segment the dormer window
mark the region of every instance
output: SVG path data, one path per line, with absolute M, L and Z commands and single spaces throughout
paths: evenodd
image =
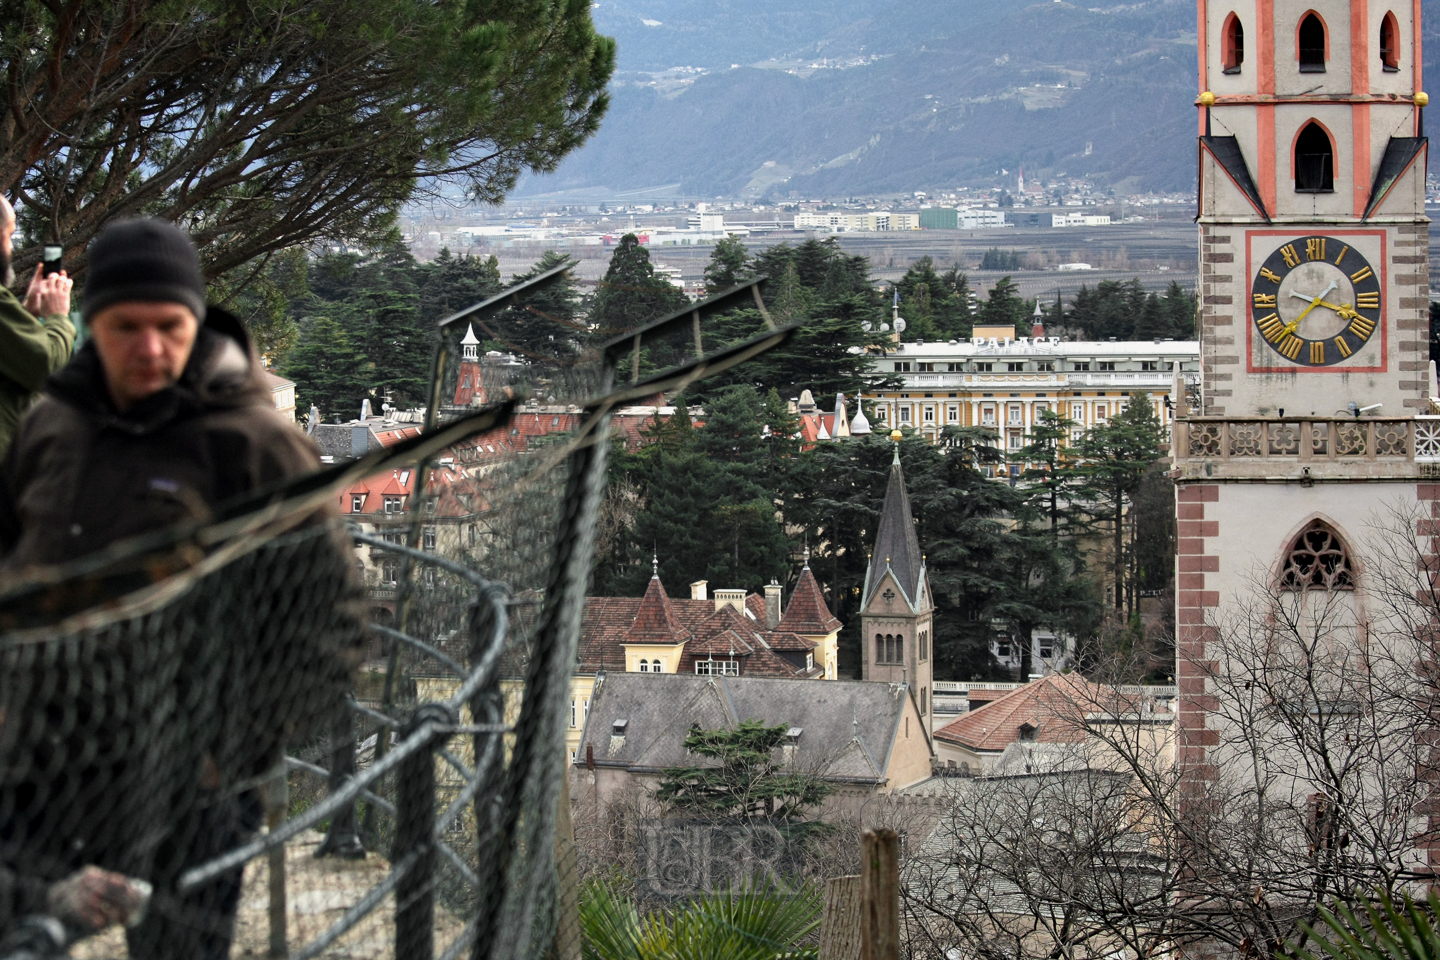
M 359 513 L 363 511 L 364 495 L 352 495 L 351 513 Z
M 1382 20 L 1379 39 L 1379 47 L 1383 72 L 1399 72 L 1399 38 L 1398 23 L 1393 12 L 1387 12 Z
M 1244 33 L 1242 25 L 1236 13 L 1231 13 L 1226 20 L 1222 32 L 1222 58 L 1223 74 L 1239 74 L 1244 60 Z
M 625 737 L 628 721 L 625 719 L 618 719 L 612 722 L 612 736 L 621 737 Z
M 1021 724 L 1018 729 L 1019 739 L 1025 742 L 1031 742 L 1035 741 L 1038 727 L 1027 722 Z
M 1318 15 L 1312 12 L 1305 15 L 1300 24 L 1297 35 L 1299 68 L 1299 72 L 1325 72 L 1327 38 L 1324 24 Z
M 1296 192 L 1325 193 L 1334 192 L 1334 156 L 1333 149 L 1328 133 L 1317 123 L 1312 121 L 1305 126 L 1296 139 L 1294 160 L 1295 188 Z

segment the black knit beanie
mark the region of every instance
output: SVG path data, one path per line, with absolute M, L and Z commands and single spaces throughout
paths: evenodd
M 202 323 L 205 318 L 206 290 L 197 252 L 189 237 L 175 225 L 151 218 L 118 221 L 105 227 L 89 246 L 82 314 L 87 323 L 96 312 L 112 304 L 128 301 L 172 302 L 187 306 Z

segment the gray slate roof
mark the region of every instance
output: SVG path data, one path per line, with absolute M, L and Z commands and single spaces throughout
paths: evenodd
M 907 683 L 695 676 L 679 674 L 600 673 L 575 763 L 584 765 L 589 747 L 597 766 L 625 767 L 634 772 L 655 772 L 666 767 L 699 765 L 705 761 L 686 753 L 682 743 L 694 724 L 703 729 L 728 728 L 743 720 L 758 719 L 772 726 L 783 723 L 801 731 L 793 761 L 800 770 L 811 771 L 830 782 L 882 784 L 903 715 L 908 687 Z M 616 722 L 624 720 L 623 736 L 617 735 Z
M 905 593 L 905 598 L 912 608 L 916 607 L 923 575 L 923 562 L 897 448 L 892 466 L 877 531 L 875 545 L 867 571 L 862 607 L 867 606 L 881 583 L 887 563 Z
M 322 455 L 332 457 L 336 463 L 356 458 L 354 430 L 363 431 L 366 453 L 384 447 L 371 426 L 366 424 L 344 423 L 340 424 L 328 423 L 316 424 L 310 438 L 320 447 Z

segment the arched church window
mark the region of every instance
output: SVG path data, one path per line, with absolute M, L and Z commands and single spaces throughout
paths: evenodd
M 1379 46 L 1382 69 L 1386 72 L 1399 72 L 1399 36 L 1398 23 L 1393 12 L 1387 12 L 1382 20 L 1380 28 Z
M 1244 29 L 1238 17 L 1233 11 L 1226 20 L 1222 29 L 1222 65 L 1224 74 L 1239 74 L 1244 60 Z
M 1334 159 L 1333 148 L 1328 134 L 1318 123 L 1311 121 L 1302 129 L 1295 142 L 1294 170 L 1295 170 L 1295 191 L 1317 193 L 1334 192 Z
M 1298 55 L 1300 72 L 1324 72 L 1326 57 L 1326 32 L 1324 24 L 1318 15 L 1312 12 L 1305 15 L 1300 24 L 1298 32 Z
M 1323 521 L 1317 520 L 1309 524 L 1292 543 L 1286 555 L 1280 577 L 1280 588 L 1292 591 L 1302 591 L 1314 588 L 1325 590 L 1352 590 L 1355 583 L 1354 568 L 1347 548 L 1335 530 Z
M 883 635 L 877 633 L 875 639 L 875 658 L 877 663 L 882 663 L 887 662 L 885 639 Z

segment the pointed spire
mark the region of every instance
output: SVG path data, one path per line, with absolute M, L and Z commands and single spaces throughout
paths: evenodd
M 652 551 L 652 579 L 658 579 L 658 552 Z
M 812 637 L 831 634 L 841 628 L 841 623 L 830 611 L 813 573 L 808 564 L 809 554 L 807 547 L 806 561 L 780 621 L 774 631 Z
M 868 435 L 871 431 L 870 425 L 863 412 L 863 402 L 857 397 L 857 408 L 856 413 L 850 424 L 850 431 L 852 436 Z
M 683 627 L 657 575 L 652 577 L 639 606 L 634 620 L 623 636 L 622 643 L 680 643 L 692 637 L 690 631 Z
M 885 564 L 893 573 L 907 601 L 913 604 L 917 601 L 923 569 L 923 560 L 919 545 L 903 472 L 898 455 L 899 445 L 897 441 L 875 540 L 873 555 L 885 557 Z M 865 595 L 862 600 L 862 606 L 868 604 L 883 578 L 884 567 L 876 569 L 872 558 L 871 570 L 867 572 Z
M 462 360 L 476 362 L 478 361 L 478 346 L 480 342 L 473 332 L 473 325 L 467 325 L 467 329 L 465 337 L 461 339 L 462 353 Z

